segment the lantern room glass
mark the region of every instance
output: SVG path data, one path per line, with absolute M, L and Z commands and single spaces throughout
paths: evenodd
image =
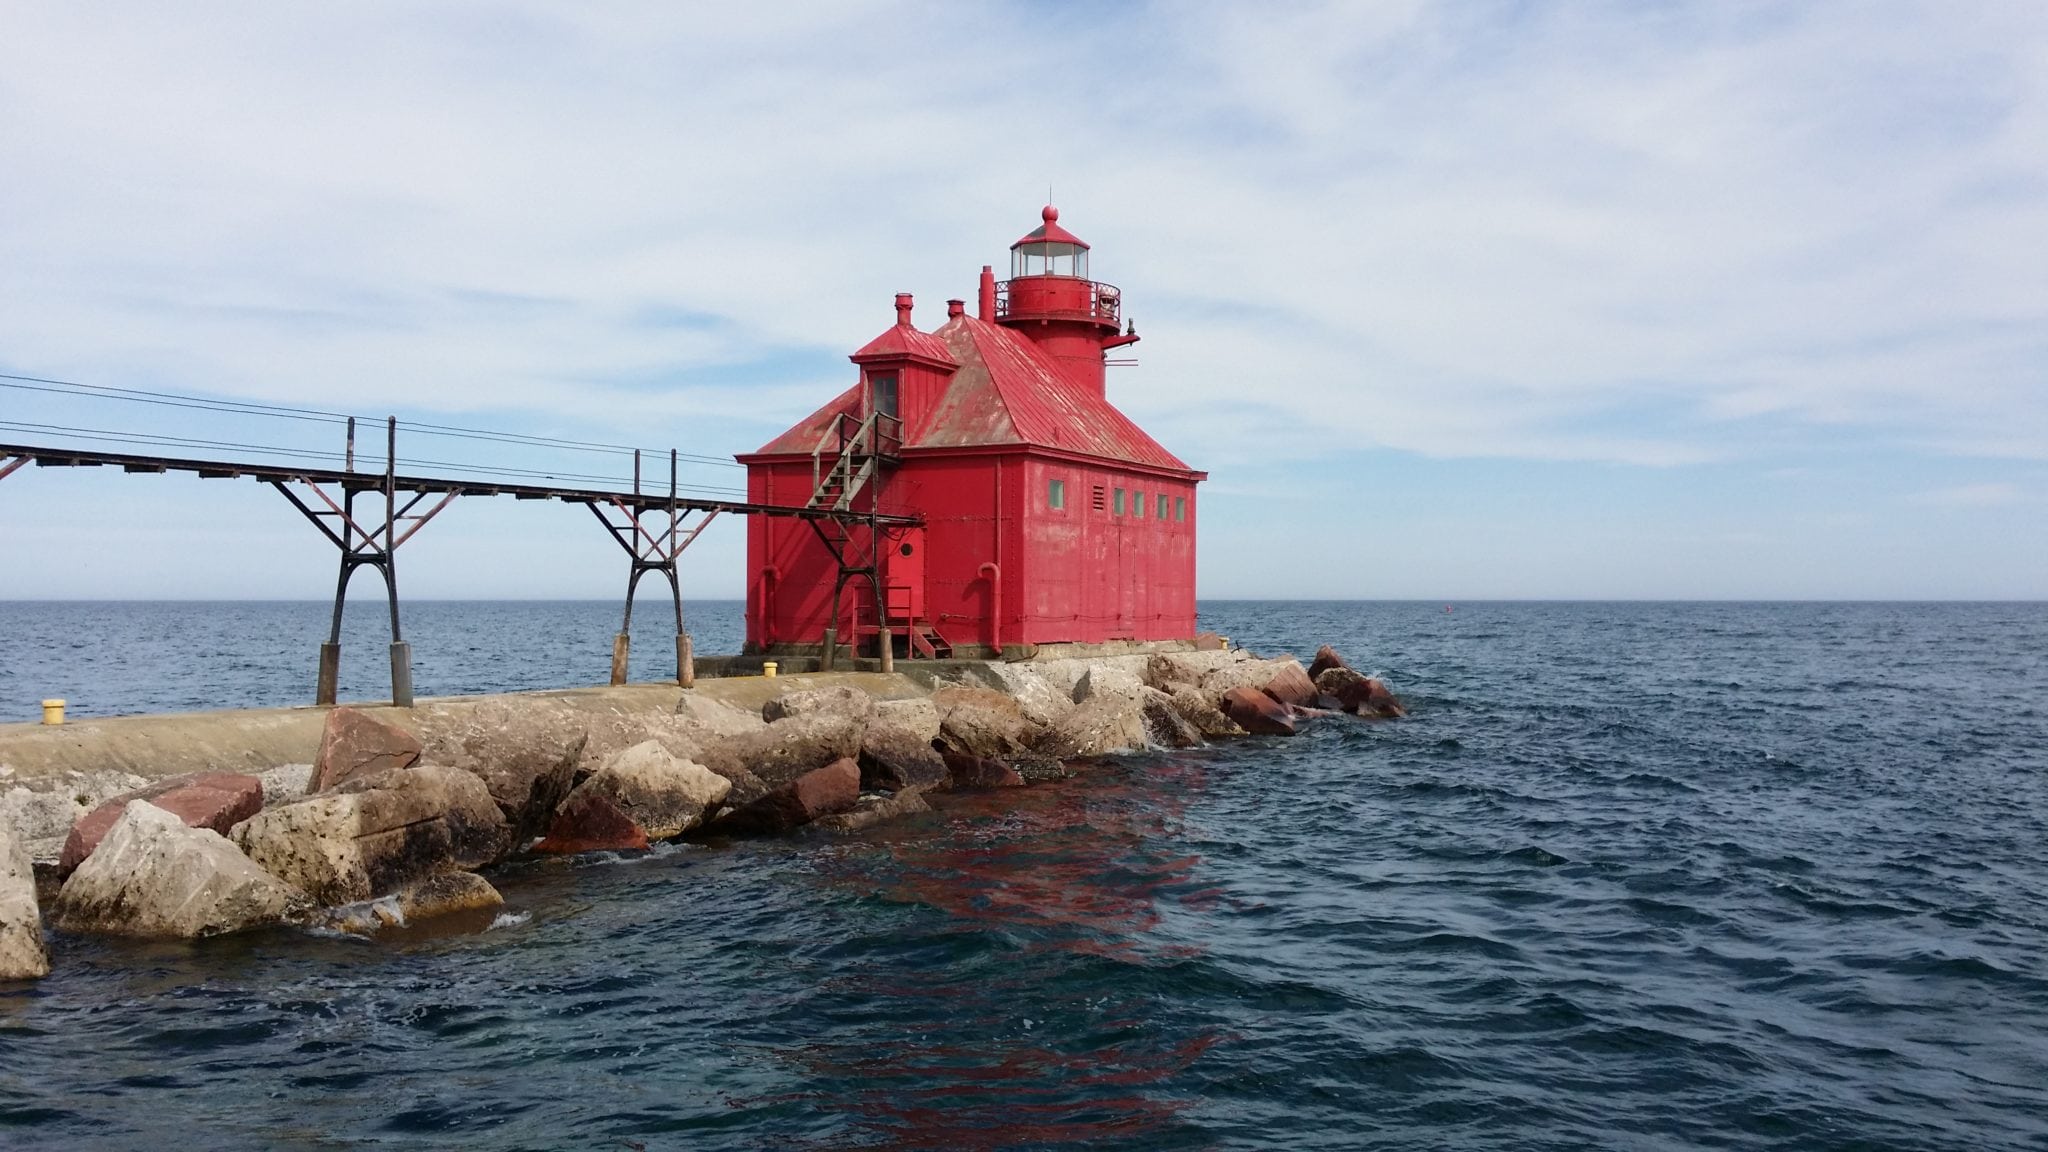
M 1013 250 L 1012 277 L 1051 275 L 1086 279 L 1088 275 L 1088 249 L 1079 245 L 1063 242 L 1034 242 L 1017 245 Z

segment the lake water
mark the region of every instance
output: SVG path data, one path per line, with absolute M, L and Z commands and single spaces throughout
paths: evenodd
M 276 931 L 183 946 L 57 937 L 51 978 L 0 989 L 0 1144 L 28 1147 L 874 1148 L 2043 1149 L 2048 1136 L 2048 605 L 1219 603 L 1203 605 L 1203 623 L 1257 650 L 1308 652 L 1325 640 L 1391 681 L 1413 709 L 1400 723 L 1321 719 L 1302 735 L 1101 764 L 1062 784 L 942 798 L 936 813 L 849 839 L 807 838 L 514 865 L 494 875 L 514 914 L 482 935 L 373 944 Z M 0 702 L 18 719 L 43 695 L 68 695 L 82 712 L 303 702 L 325 623 L 323 605 L 0 605 Z M 422 694 L 600 682 L 617 607 L 601 604 L 420 604 L 407 611 Z M 384 639 L 371 612 L 355 635 L 343 695 L 380 695 Z M 691 606 L 701 651 L 735 646 L 738 605 Z M 646 608 L 638 674 L 658 675 L 668 626 Z

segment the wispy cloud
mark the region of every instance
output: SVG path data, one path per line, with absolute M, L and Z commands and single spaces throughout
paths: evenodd
M 21 52 L 0 82 L 0 143 L 13 174 L 0 190 L 0 355 L 9 365 L 123 380 L 141 373 L 276 398 L 546 411 L 585 404 L 611 380 L 683 379 L 779 356 L 777 416 L 796 412 L 882 319 L 897 287 L 955 296 L 1024 224 L 1049 180 L 1141 321 L 1143 369 L 1116 378 L 1131 408 L 1172 419 L 1192 456 L 1244 444 L 1239 425 L 1199 415 L 1251 403 L 1294 452 L 1374 444 L 1435 454 L 1680 462 L 1726 455 L 1728 421 L 1900 432 L 1939 451 L 2048 458 L 2048 11 L 2028 6 L 1773 9 L 1715 4 L 1642 10 L 1415 3 L 1249 10 L 1225 4 L 1130 12 L 1106 23 L 885 4 L 726 15 L 531 3 L 497 8 L 225 6 L 207 14 L 16 7 L 0 21 Z M 1659 416 L 1595 434 L 1584 423 L 1647 395 L 1669 401 Z M 726 405 L 682 389 L 628 405 L 699 417 Z M 681 328 L 643 321 L 667 311 L 710 320 Z M 917 69 L 877 66 L 915 47 Z
M 2006 506 L 2020 503 L 2028 497 L 2018 485 L 2007 482 L 1985 482 L 1938 488 L 1917 493 L 1910 498 L 1912 503 L 1925 506 L 1957 508 Z
M 1391 449 L 1417 458 L 1609 463 L 1666 470 L 1749 459 L 1774 468 L 1852 447 L 1951 458 L 2048 459 L 2048 6 L 1451 3 L 970 7 L 887 2 L 729 7 L 528 2 L 496 5 L 10 5 L 0 15 L 0 158 L 0 367 L 105 383 L 201 389 L 360 411 L 419 410 L 717 452 L 749 449 L 846 383 L 845 354 L 888 322 L 892 292 L 915 290 L 926 325 L 1029 225 L 1048 183 L 1138 323 L 1140 367 L 1111 375 L 1115 399 L 1192 463 L 1218 468 Z

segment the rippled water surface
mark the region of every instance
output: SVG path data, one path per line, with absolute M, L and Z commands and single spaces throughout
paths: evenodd
M 0 986 L 0 1143 L 32 1147 L 1033 1148 L 2048 1148 L 2048 605 L 1208 604 L 1203 622 L 1256 649 L 1307 651 L 1324 639 L 1392 681 L 1413 706 L 1401 723 L 1322 719 L 1301 736 L 1100 765 L 1061 785 L 941 798 L 939 812 L 862 836 L 675 848 L 637 857 L 519 864 L 494 876 L 515 914 L 481 935 L 371 945 L 282 931 L 175 947 L 57 938 L 57 973 L 35 986 Z M 272 624 L 257 635 L 193 626 L 163 641 L 180 671 L 88 645 L 69 655 L 79 689 L 111 711 L 164 706 L 151 690 L 233 703 L 296 701 L 305 653 Z M 418 635 L 422 692 L 601 679 L 613 609 L 600 605 L 445 605 L 450 628 L 477 651 L 450 664 Z M 0 643 L 23 652 L 23 606 L 0 605 Z M 738 611 L 710 607 L 697 627 L 736 627 Z M 28 697 L 20 658 L 0 688 Z M 230 614 L 280 606 L 185 607 Z

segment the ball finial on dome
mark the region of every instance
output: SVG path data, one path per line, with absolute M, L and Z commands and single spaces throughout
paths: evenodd
M 1059 216 L 1058 208 L 1048 204 L 1042 209 L 1042 219 L 1048 223 L 1056 222 Z

